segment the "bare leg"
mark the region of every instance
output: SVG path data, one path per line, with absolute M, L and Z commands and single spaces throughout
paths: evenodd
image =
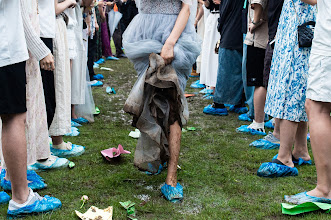
M 76 119 L 78 118 L 76 114 L 75 113 L 75 105 L 71 105 L 71 118 Z
M 254 103 L 255 121 L 258 123 L 263 123 L 264 121 L 265 115 L 264 111 L 266 96 L 267 91 L 266 88 L 262 87 L 256 87 L 254 93 Z
M 276 118 L 274 118 L 275 122 L 273 134 L 277 139 L 280 139 L 280 119 Z
M 52 138 L 53 145 L 59 145 L 63 143 L 63 136 L 54 136 L 50 137 Z
M 294 165 L 292 159 L 292 148 L 295 141 L 295 137 L 297 132 L 298 124 L 299 123 L 288 121 L 289 120 L 280 119 L 280 146 L 278 156 L 277 160 L 278 159 L 279 160 L 287 166 L 294 167 Z
M 7 170 L 10 174 L 11 183 L 12 189 L 12 200 L 20 204 L 25 203 L 29 195 L 29 192 L 27 178 L 27 149 L 25 131 L 25 127 L 26 113 L 22 113 L 20 114 L 10 115 L 6 115 L 2 116 L 3 127 L 2 132 L 2 138 L 3 154 L 5 162 L 6 162 Z
M 215 92 L 215 87 L 212 86 L 209 88 L 213 90 L 212 94 L 216 93 Z
M 331 140 L 331 120 L 330 115 L 331 107 L 331 103 L 318 102 L 307 99 L 306 102 L 306 107 L 308 115 L 310 129 L 312 150 L 314 155 L 317 174 L 317 184 L 316 188 L 308 193 L 309 195 L 319 197 L 323 197 L 331 199 Z
M 309 160 L 311 159 L 308 152 L 307 143 L 307 142 L 308 122 L 300 122 L 298 126 L 298 127 L 295 139 L 294 149 L 292 153 L 292 154 L 296 159 L 301 158 L 305 160 Z
M 181 128 L 177 120 L 173 125 L 170 126 L 169 143 L 169 147 L 170 157 L 168 167 L 168 171 L 166 180 L 166 184 L 176 187 L 177 183 L 177 168 L 179 157 L 180 150 L 181 134 Z

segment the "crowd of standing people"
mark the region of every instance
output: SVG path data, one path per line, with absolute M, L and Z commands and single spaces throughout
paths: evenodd
M 201 89 L 205 99 L 214 101 L 202 110 L 206 114 L 225 116 L 231 111 L 239 114 L 238 119 L 252 123 L 237 128 L 237 132 L 266 136 L 250 144 L 258 148 L 269 149 L 279 148 L 279 153 L 269 162 L 261 164 L 256 175 L 263 177 L 282 177 L 299 175 L 296 166 L 312 164 L 306 141 L 311 140 L 318 178 L 315 190 L 284 197 L 287 202 L 299 204 L 309 201 L 331 203 L 331 140 L 328 135 L 331 130 L 331 85 L 331 5 L 325 0 L 90 0 L 54 0 L 51 5 L 48 0 L 0 0 L 0 68 L 1 164 L 1 188 L 12 191 L 12 199 L 4 192 L 0 192 L 0 203 L 9 202 L 8 218 L 50 211 L 61 207 L 61 201 L 54 197 L 40 196 L 32 190 L 45 187 L 44 181 L 33 170 L 48 170 L 67 166 L 70 161 L 65 158 L 82 155 L 86 147 L 64 141 L 62 136 L 74 134 L 82 124 L 93 122 L 97 110 L 94 103 L 91 87 L 102 86 L 103 75 L 93 72 L 106 60 L 116 61 L 127 57 L 132 61 L 138 74 L 138 79 L 124 105 L 124 110 L 134 116 L 133 123 L 141 132 L 135 153 L 134 165 L 150 174 L 158 174 L 167 167 L 167 176 L 161 191 L 167 200 L 177 203 L 184 198 L 183 187 L 176 181 L 182 128 L 187 123 L 189 112 L 184 93 L 188 77 L 201 77 L 190 86 Z M 265 127 L 274 128 L 273 132 L 266 134 Z M 114 43 L 117 52 L 111 50 L 111 38 Z

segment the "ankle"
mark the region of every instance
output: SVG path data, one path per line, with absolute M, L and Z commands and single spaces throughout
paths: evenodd
M 22 192 L 17 193 L 17 192 L 12 194 L 12 199 L 15 203 L 20 204 L 25 204 L 23 203 L 27 202 L 30 192 L 29 188 L 27 186 L 26 189 L 22 190 Z
M 292 160 L 292 156 L 291 154 L 287 155 L 281 155 L 279 153 L 277 159 L 282 162 L 285 166 L 294 167 L 294 164 Z
M 167 177 L 165 182 L 167 185 L 171 185 L 172 187 L 176 187 L 177 183 L 177 178 L 173 177 Z

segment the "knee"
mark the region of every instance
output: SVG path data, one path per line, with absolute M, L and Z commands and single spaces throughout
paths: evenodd
M 26 113 L 21 113 L 19 114 L 11 114 L 1 115 L 1 119 L 4 126 L 10 124 L 16 123 L 21 124 L 25 124 L 26 118 Z
M 312 111 L 312 107 L 314 103 L 312 102 L 315 102 L 309 99 L 306 99 L 305 106 L 306 111 L 308 115 L 310 115 Z

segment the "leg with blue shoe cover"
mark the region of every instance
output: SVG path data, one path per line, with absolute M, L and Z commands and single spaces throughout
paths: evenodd
M 316 188 L 311 191 L 307 192 L 308 195 L 318 197 L 323 197 L 327 199 L 331 199 L 331 140 L 331 119 L 330 115 L 331 107 L 331 103 L 322 102 L 318 102 L 308 99 L 306 101 L 306 108 L 308 116 L 311 139 L 311 143 L 313 154 L 314 155 L 317 174 L 317 183 Z
M 170 132 L 168 140 L 169 142 L 169 151 L 170 155 L 168 165 L 168 169 L 166 181 L 164 186 L 162 186 L 161 190 L 163 194 L 168 200 L 172 202 L 176 202 L 182 200 L 183 198 L 183 190 L 182 186 L 178 183 L 177 182 L 177 168 L 179 157 L 180 150 L 181 136 L 181 128 L 177 120 L 175 123 L 170 126 Z

